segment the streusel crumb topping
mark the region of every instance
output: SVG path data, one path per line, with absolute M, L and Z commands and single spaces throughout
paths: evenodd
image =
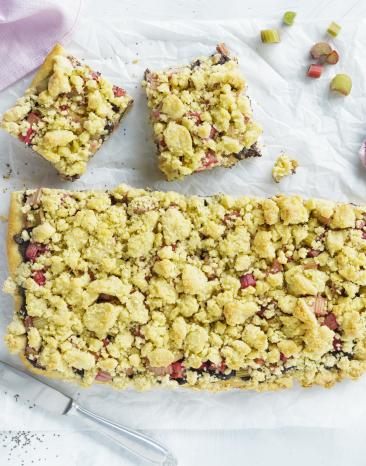
M 55 55 L 52 60 L 53 67 L 48 76 L 35 86 L 27 89 L 24 96 L 17 100 L 16 105 L 4 113 L 1 125 L 7 132 L 19 139 L 47 160 L 51 162 L 63 177 L 69 179 L 75 179 L 85 172 L 88 160 L 99 149 L 103 142 L 119 123 L 121 117 L 133 100 L 124 89 L 112 85 L 98 73 L 65 52 L 65 55 Z
M 189 65 L 157 72 L 146 70 L 143 85 L 146 89 L 147 98 L 159 157 L 159 166 L 168 180 L 178 179 L 196 172 L 220 166 L 230 167 L 242 159 L 253 156 L 260 156 L 256 143 L 262 131 L 261 127 L 253 120 L 250 102 L 244 93 L 246 85 L 238 65 L 237 59 L 229 57 L 229 52 L 224 44 L 218 44 L 217 53 L 208 58 L 198 58 Z
M 296 170 L 299 164 L 297 160 L 291 159 L 286 155 L 284 154 L 279 156 L 276 160 L 272 170 L 272 176 L 275 182 L 279 183 L 284 177 L 289 176 L 296 173 Z
M 152 192 L 122 185 L 110 192 L 74 192 L 46 189 L 25 192 L 23 198 L 24 228 L 13 238 L 24 259 L 13 278 L 6 281 L 5 291 L 23 296 L 23 303 L 9 327 L 5 339 L 10 350 L 22 354 L 37 368 L 59 374 L 64 379 L 90 385 L 96 380 L 122 388 L 130 386 L 143 390 L 158 385 L 221 389 L 231 387 L 264 390 L 290 386 L 295 379 L 305 386 L 316 384 L 329 386 L 345 377 L 358 378 L 366 369 L 366 207 L 283 195 L 265 199 L 219 195 L 211 197 L 185 196 L 172 192 Z

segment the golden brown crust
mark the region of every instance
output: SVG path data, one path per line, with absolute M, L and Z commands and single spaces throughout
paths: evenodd
M 8 219 L 7 249 L 9 273 L 14 279 L 16 270 L 21 263 L 22 259 L 18 246 L 14 240 L 14 236 L 22 231 L 23 227 L 23 214 L 21 210 L 22 204 L 21 197 L 22 199 L 23 192 L 12 192 L 11 197 Z M 21 305 L 21 298 L 19 294 L 14 296 L 15 302 L 15 310 L 18 311 Z
M 61 380 L 65 381 L 61 374 L 54 371 L 40 369 L 32 365 L 25 356 L 24 354 L 20 354 L 18 355 L 22 363 L 28 370 L 36 375 L 45 377 L 51 379 L 57 380 Z M 82 382 L 77 385 L 83 386 Z M 75 380 L 73 380 L 73 383 L 75 383 Z M 88 387 L 83 387 L 86 388 L 90 388 Z
M 42 87 L 46 87 L 44 85 L 46 81 L 52 72 L 54 64 L 53 61 L 55 56 L 60 55 L 66 55 L 64 48 L 60 44 L 56 44 L 46 57 L 44 62 L 38 70 L 31 83 L 30 88 L 37 88 L 37 91 L 40 91 Z

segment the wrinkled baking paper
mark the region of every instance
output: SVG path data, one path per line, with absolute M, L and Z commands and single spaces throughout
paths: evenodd
M 123 120 L 122 125 L 91 161 L 86 174 L 75 183 L 65 183 L 59 180 L 51 165 L 2 131 L 0 135 L 0 166 L 2 174 L 12 173 L 8 180 L 2 180 L 0 214 L 7 215 L 9 194 L 12 189 L 43 186 L 75 189 L 110 188 L 120 183 L 163 190 L 174 190 L 187 194 L 207 195 L 222 192 L 234 195 L 270 196 L 282 192 L 359 203 L 366 201 L 366 172 L 361 167 L 357 152 L 365 132 L 366 99 L 364 93 L 366 27 L 364 22 L 342 24 L 342 32 L 332 43 L 342 57 L 337 65 L 326 67 L 320 80 L 305 77 L 309 60 L 309 50 L 314 43 L 324 39 L 324 22 L 301 24 L 300 20 L 283 31 L 281 44 L 264 45 L 259 42 L 259 30 L 269 26 L 261 20 L 216 22 L 128 22 L 115 18 L 107 22 L 90 20 L 86 18 L 80 24 L 68 49 L 116 84 L 124 86 L 135 99 L 134 107 Z M 239 59 L 253 105 L 255 119 L 263 125 L 263 157 L 243 161 L 231 169 L 217 169 L 191 176 L 180 182 L 165 182 L 158 170 L 144 92 L 140 85 L 144 70 L 148 67 L 153 70 L 172 65 L 185 63 L 197 56 L 211 54 L 218 42 L 224 42 Z M 366 413 L 366 405 L 359 403 L 366 391 L 366 376 L 356 382 L 346 381 L 329 390 L 321 388 L 303 389 L 298 387 L 275 393 L 258 393 L 234 391 L 217 394 L 203 393 L 181 389 L 174 391 L 157 390 L 143 393 L 131 391 L 117 391 L 105 386 L 84 389 L 63 383 L 51 383 L 78 398 L 86 407 L 135 428 L 231 429 L 244 428 L 264 428 L 290 425 L 336 427 L 351 424 Z M 15 408 L 11 399 L 1 395 L 2 428 L 47 429 L 60 424 L 56 419 L 38 414 L 20 405 Z M 271 170 L 275 159 L 282 151 L 300 161 L 297 173 L 277 184 L 272 181 Z M 347 72 L 353 78 L 353 89 L 349 97 L 329 94 L 329 82 L 336 72 Z M 24 90 L 29 82 L 28 77 L 0 94 L 0 111 L 7 109 Z M 13 312 L 12 299 L 1 294 L 0 330 L 2 336 Z M 5 245 L 6 223 L 1 221 L 1 281 L 7 276 Z M 10 357 L 1 341 L 0 358 L 18 363 L 18 359 Z M 64 422 L 63 428 L 75 428 L 75 424 Z

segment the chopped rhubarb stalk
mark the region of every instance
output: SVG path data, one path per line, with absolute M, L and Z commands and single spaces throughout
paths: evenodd
M 217 52 L 223 54 L 221 55 L 229 56 L 229 51 L 225 43 L 219 43 L 216 48 Z
M 307 253 L 307 257 L 313 258 L 319 256 L 321 253 L 322 252 L 314 249 L 310 249 Z
M 336 319 L 336 316 L 331 312 L 326 315 L 324 320 L 323 325 L 325 325 L 332 330 L 336 330 L 337 329 L 339 325 Z
M 206 362 L 203 362 L 199 368 L 199 370 L 206 371 L 209 369 L 210 363 L 209 361 L 204 361 Z
M 216 128 L 213 126 L 211 126 L 211 130 L 210 133 L 209 138 L 214 139 L 216 136 L 218 132 Z
M 231 222 L 240 217 L 240 215 L 241 215 L 239 211 L 233 211 L 229 213 L 224 215 L 223 223 L 226 225 L 227 223 Z
M 350 77 L 348 75 L 344 74 L 337 74 L 332 80 L 330 84 L 330 89 L 339 93 L 346 96 L 350 94 L 352 87 L 352 81 Z
M 95 378 L 95 380 L 102 382 L 107 382 L 111 380 L 112 378 L 112 377 L 109 373 L 105 371 L 99 370 Z
M 27 248 L 25 252 L 25 257 L 29 260 L 33 262 L 34 262 L 38 255 L 46 251 L 46 246 L 36 243 L 30 243 Z
M 163 139 L 159 141 L 158 146 L 159 144 L 159 149 L 163 150 L 167 147 L 166 143 L 164 139 Z
M 217 372 L 222 373 L 223 373 L 227 370 L 227 366 L 225 362 L 222 361 L 219 365 L 215 365 L 216 367 Z
M 20 134 L 19 137 L 19 139 L 23 142 L 28 145 L 30 144 L 34 134 L 34 130 L 30 127 L 27 131 L 25 135 Z
M 113 87 L 113 92 L 115 97 L 120 97 L 125 95 L 126 93 L 126 91 L 122 88 L 119 87 L 115 85 Z
M 191 118 L 195 120 L 195 124 L 198 125 L 202 122 L 200 115 L 200 113 L 195 111 L 190 111 L 186 114 Z
M 30 124 L 31 125 L 38 123 L 41 118 L 40 119 L 40 115 L 34 112 L 30 112 L 27 117 L 27 120 Z
M 227 369 L 227 367 L 226 363 L 222 361 L 219 365 L 216 364 L 208 361 L 206 362 L 205 362 L 201 365 L 200 369 L 204 370 L 208 370 L 213 371 L 220 373 L 224 373 Z
M 90 351 L 90 352 L 95 358 L 97 362 L 99 360 L 101 356 L 100 352 L 96 352 Z
M 292 26 L 294 22 L 295 18 L 297 14 L 296 12 L 290 11 L 286 11 L 283 16 L 283 23 L 288 26 Z
M 26 204 L 32 206 L 30 207 L 37 206 L 38 206 L 41 200 L 42 194 L 42 188 L 38 188 L 36 191 L 29 196 L 27 197 Z
M 325 307 L 327 300 L 323 297 L 321 295 L 317 295 L 314 302 L 313 307 L 314 312 L 316 316 L 323 316 L 327 314 L 327 311 Z
M 366 239 L 366 232 L 362 232 L 362 239 Z
M 93 80 L 98 81 L 101 74 L 100 72 L 92 72 L 91 75 Z
M 110 341 L 108 337 L 102 340 L 104 348 L 105 347 L 107 347 L 110 343 Z
M 158 86 L 158 82 L 159 78 L 157 74 L 155 73 L 150 72 L 147 70 L 146 69 L 145 77 L 146 81 L 151 85 L 149 86 L 153 89 L 156 89 Z
M 130 377 L 131 376 L 135 373 L 134 372 L 133 368 L 128 368 L 124 371 L 126 375 Z
M 357 220 L 356 223 L 356 229 L 362 229 L 366 226 L 366 222 L 363 220 Z
M 256 281 L 253 274 L 249 273 L 239 277 L 241 288 L 244 289 L 250 286 L 256 287 Z
M 274 29 L 266 29 L 268 30 L 263 30 L 259 33 L 261 33 L 261 39 L 262 43 L 265 43 L 269 44 L 278 43 L 280 42 L 280 38 L 279 31 Z
M 331 47 L 328 43 L 324 42 L 319 42 L 314 45 L 310 50 L 310 54 L 312 58 L 316 59 L 320 59 L 320 57 L 325 56 L 327 57 L 332 51 Z
M 154 367 L 148 366 L 148 370 L 154 374 L 156 376 L 164 376 L 168 374 L 171 374 L 172 372 L 171 366 L 163 367 Z
M 288 359 L 288 357 L 284 356 L 286 355 L 281 352 L 280 355 L 280 359 L 282 362 L 286 362 Z
M 265 363 L 264 359 L 262 358 L 256 358 L 255 357 L 254 362 L 259 365 L 264 365 Z
M 325 55 L 321 55 L 318 60 L 318 64 L 323 65 L 327 63 L 327 57 L 329 56 Z
M 33 327 L 33 318 L 30 316 L 26 316 L 24 319 L 24 325 L 26 328 L 27 329 L 31 327 Z
M 161 112 L 157 109 L 153 109 L 151 112 L 151 115 L 154 120 L 159 120 Z
M 283 267 L 281 263 L 276 259 L 273 262 L 272 266 L 270 270 L 270 273 L 275 274 L 283 270 Z
M 328 34 L 332 36 L 333 38 L 337 36 L 339 33 L 341 29 L 341 26 L 334 22 L 332 22 L 329 26 L 327 30 Z
M 264 314 L 266 310 L 266 308 L 262 307 L 261 310 L 256 313 L 256 315 L 257 315 L 261 318 L 265 317 L 264 316 Z
M 33 355 L 34 356 L 38 354 L 38 353 L 35 348 L 32 347 L 28 345 L 25 348 L 25 354 L 27 357 L 31 355 Z
M 33 275 L 33 280 L 40 286 L 44 286 L 46 282 L 46 278 L 43 272 L 41 271 L 36 271 Z
M 323 70 L 323 65 L 319 64 L 311 64 L 308 69 L 307 74 L 308 77 L 315 78 L 320 78 L 321 75 Z
M 338 338 L 334 337 L 333 342 L 333 347 L 335 351 L 341 351 L 342 349 L 342 341 Z
M 184 377 L 184 374 L 185 368 L 182 361 L 176 361 L 170 365 L 171 372 L 170 373 L 170 377 L 173 379 L 179 379 Z
M 197 172 L 206 170 L 211 168 L 217 164 L 218 162 L 218 160 L 214 153 L 213 154 L 210 150 L 203 159 L 202 161 L 202 165 L 201 167 L 197 169 Z
M 98 141 L 96 140 L 92 141 L 91 140 L 90 147 L 90 148 L 93 153 L 97 150 L 98 146 Z
M 364 139 L 360 147 L 358 154 L 360 159 L 363 166 L 364 167 L 366 168 L 366 139 Z
M 334 64 L 338 63 L 339 59 L 339 55 L 337 51 L 335 50 L 333 50 L 326 58 L 326 63 L 334 65 Z
M 60 108 L 61 111 L 64 111 L 68 110 L 69 106 L 67 105 L 61 105 Z

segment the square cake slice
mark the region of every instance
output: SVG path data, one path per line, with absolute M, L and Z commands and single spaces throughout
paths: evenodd
M 283 195 L 265 199 L 219 195 L 211 197 L 186 196 L 172 192 L 153 192 L 122 185 L 108 192 L 44 189 L 13 192 L 9 216 L 8 259 L 11 276 L 3 289 L 15 297 L 15 312 L 5 337 L 9 350 L 19 354 L 29 369 L 47 376 L 55 376 L 87 386 L 97 382 L 108 383 L 118 388 L 185 387 L 215 390 L 234 388 L 268 390 L 290 387 L 295 380 L 305 386 L 317 384 L 328 387 L 345 378 L 359 378 L 366 370 L 366 207 Z
M 245 93 L 246 85 L 236 58 L 230 58 L 225 44 L 218 44 L 217 53 L 207 58 L 198 58 L 189 65 L 160 71 L 146 70 L 143 85 L 146 91 L 158 154 L 160 168 L 168 180 L 180 179 L 190 174 L 220 166 L 231 167 L 242 159 L 261 155 L 256 144 L 263 129 L 253 120 L 250 102 Z
M 101 146 L 110 133 L 116 128 L 122 116 L 133 101 L 123 88 L 113 85 L 88 66 L 66 52 L 61 45 L 57 44 L 48 55 L 24 95 L 17 101 L 15 106 L 4 113 L 1 124 L 2 128 L 22 141 L 47 160 L 52 163 L 63 179 L 74 180 L 85 172 L 88 161 Z

